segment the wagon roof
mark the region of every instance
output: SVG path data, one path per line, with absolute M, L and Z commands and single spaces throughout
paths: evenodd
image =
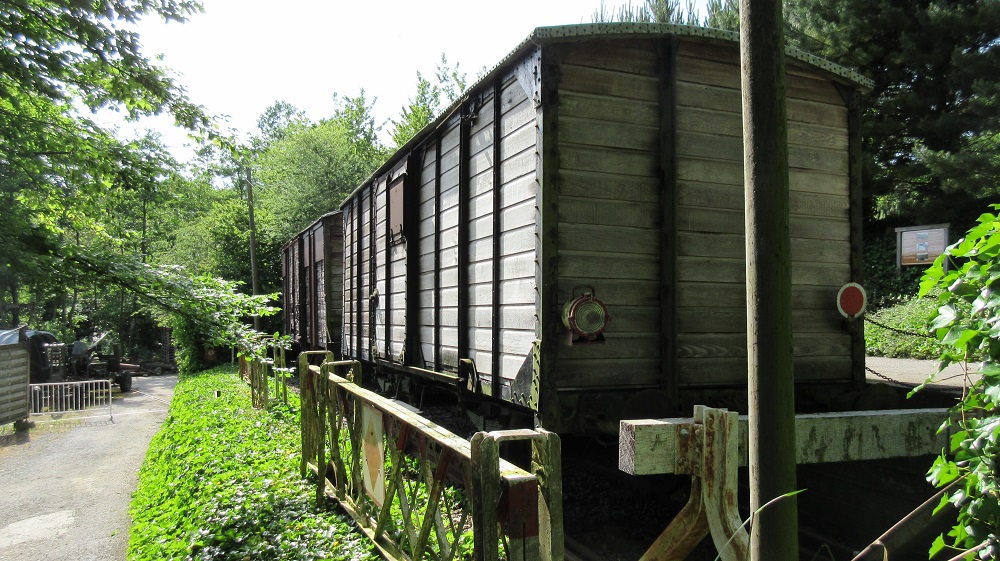
M 405 144 L 399 148 L 373 173 L 345 198 L 341 208 L 362 188 L 389 171 L 399 163 L 399 154 L 405 154 L 451 117 L 469 97 L 470 93 L 491 82 L 496 75 L 528 52 L 541 45 L 560 43 L 569 43 L 594 39 L 633 38 L 644 35 L 654 37 L 676 36 L 723 43 L 739 43 L 739 33 L 712 28 L 676 24 L 654 23 L 595 23 L 540 27 L 534 29 L 531 33 L 494 67 L 473 84 L 457 99 Z M 871 89 L 874 85 L 873 81 L 853 70 L 836 64 L 796 48 L 786 45 L 786 56 L 819 70 L 834 80 L 863 89 Z
M 676 24 L 652 23 L 597 23 L 587 24 L 541 27 L 535 29 L 532 33 L 508 58 L 515 56 L 528 43 L 541 44 L 559 42 L 568 42 L 590 38 L 609 38 L 632 37 L 639 35 L 650 35 L 655 36 L 672 35 L 731 43 L 739 41 L 739 33 L 720 29 Z M 843 82 L 869 89 L 874 86 L 874 82 L 853 70 L 836 64 L 791 46 L 785 46 L 786 56 L 822 70 Z M 498 66 L 503 66 L 506 59 Z
M 282 249 L 286 248 L 300 238 L 305 233 L 316 227 L 320 222 L 329 217 L 342 212 L 341 210 L 335 210 L 323 214 L 309 225 L 300 231 L 294 236 L 283 244 Z

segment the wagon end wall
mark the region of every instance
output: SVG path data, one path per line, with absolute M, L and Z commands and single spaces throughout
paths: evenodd
M 556 295 L 543 305 L 554 319 L 579 290 L 590 290 L 605 303 L 612 318 L 599 344 L 567 344 L 550 337 L 543 353 L 544 401 L 561 407 L 549 429 L 593 431 L 615 427 L 618 419 L 681 412 L 697 400 L 743 410 L 747 375 L 743 161 L 739 53 L 737 44 L 675 36 L 671 37 L 595 40 L 549 46 L 559 54 L 549 74 L 559 80 L 543 110 L 556 126 L 547 132 L 544 143 L 557 146 L 547 162 L 558 167 L 558 173 L 547 174 L 543 192 L 556 199 L 556 229 L 542 229 L 558 252 L 554 275 L 541 283 L 557 285 Z M 851 127 L 850 89 L 799 62 L 788 63 L 788 95 L 795 376 L 800 388 L 857 385 L 857 356 L 863 357 L 863 341 L 838 313 L 834 301 L 839 287 L 860 280 L 860 233 L 855 198 L 860 187 L 852 159 L 860 139 Z

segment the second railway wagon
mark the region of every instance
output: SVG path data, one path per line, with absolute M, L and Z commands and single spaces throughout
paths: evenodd
M 737 36 L 727 32 L 661 24 L 599 24 L 540 28 L 357 188 L 342 206 L 344 254 L 342 356 L 361 360 L 384 382 L 412 376 L 457 386 L 468 402 L 495 403 L 531 415 L 539 426 L 562 433 L 615 434 L 620 419 L 684 413 L 696 402 L 745 410 L 747 385 L 743 175 L 739 52 Z M 866 80 L 852 72 L 791 49 L 787 55 L 795 377 L 800 410 L 847 410 L 864 384 L 862 330 L 839 315 L 835 301 L 840 286 L 861 280 L 860 91 Z
M 284 332 L 298 345 L 300 350 L 330 350 L 339 354 L 342 330 L 343 284 L 343 230 L 342 215 L 339 211 L 325 214 L 283 246 L 282 253 Z

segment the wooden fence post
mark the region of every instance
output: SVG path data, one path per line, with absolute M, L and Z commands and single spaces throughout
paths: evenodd
M 474 435 L 471 442 L 471 461 L 474 478 L 474 485 L 472 493 L 475 561 L 498 561 L 499 556 L 498 545 L 499 536 L 496 513 L 500 495 L 499 480 L 499 448 L 496 439 L 488 433 L 480 432 Z
M 316 411 L 315 397 L 308 367 L 308 361 L 306 355 L 302 354 L 299 358 L 298 370 L 301 389 L 300 421 L 302 450 L 301 451 L 300 472 L 302 477 L 306 477 L 308 470 L 308 461 L 314 458 L 312 444 L 313 440 L 312 433 Z

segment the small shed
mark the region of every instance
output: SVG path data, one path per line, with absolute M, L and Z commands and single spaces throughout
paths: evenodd
M 531 412 L 541 427 L 561 432 L 616 433 L 619 419 L 689 411 L 694 402 L 745 410 L 747 375 L 742 142 L 739 43 L 735 33 L 666 24 L 597 24 L 539 28 L 353 192 L 344 204 L 344 355 L 365 361 L 383 372 L 406 372 L 471 388 L 472 392 Z M 836 294 L 845 283 L 861 281 L 860 91 L 867 81 L 853 72 L 790 48 L 787 52 L 795 375 L 802 405 L 828 410 L 839 407 L 864 384 L 862 332 L 837 313 Z
M 0 425 L 11 423 L 27 419 L 30 414 L 29 385 L 29 351 L 26 345 L 12 343 L 10 344 L 0 344 Z

